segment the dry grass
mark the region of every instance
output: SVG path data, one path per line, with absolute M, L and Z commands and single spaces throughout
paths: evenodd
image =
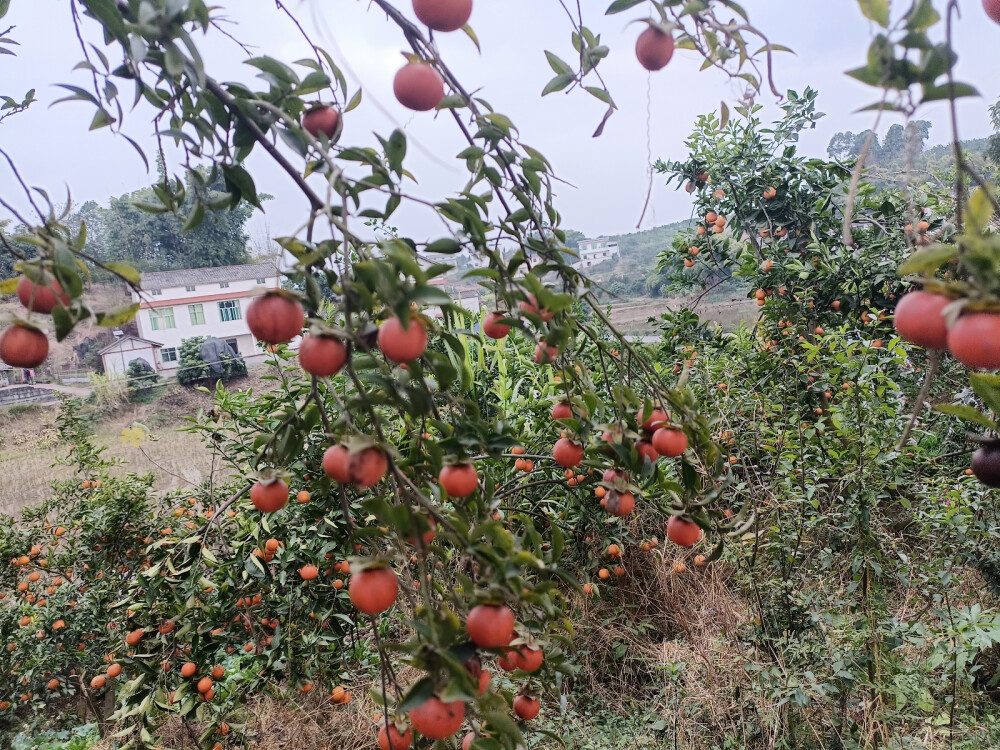
M 156 402 L 149 404 L 127 405 L 110 417 L 95 423 L 95 443 L 108 449 L 105 456 L 123 461 L 117 472 L 152 473 L 155 478 L 154 489 L 165 492 L 197 484 L 207 478 L 213 470 L 212 455 L 196 434 L 178 431 L 187 424 L 185 417 L 210 404 L 212 396 L 170 384 Z M 0 473 L 8 479 L 0 484 L 0 512 L 14 516 L 23 507 L 39 503 L 48 496 L 52 481 L 71 478 L 72 469 L 55 465 L 56 459 L 66 454 L 66 446 L 59 445 L 55 426 L 59 405 L 51 405 L 13 414 L 0 410 Z M 122 430 L 137 423 L 147 426 L 152 436 L 136 448 L 121 440 Z M 271 381 L 259 380 L 265 369 L 257 368 L 249 378 L 234 384 L 235 389 L 252 387 L 256 393 L 273 386 Z M 217 463 L 214 467 L 216 478 L 223 476 Z
M 617 300 L 612 301 L 611 320 L 622 333 L 630 335 L 657 335 L 656 325 L 648 322 L 649 317 L 657 318 L 661 315 L 691 303 L 691 298 L 671 298 L 663 299 L 642 298 L 627 301 Z M 703 301 L 695 310 L 703 320 L 716 322 L 726 331 L 732 331 L 742 323 L 751 322 L 760 311 L 752 301 L 743 299 L 715 302 Z

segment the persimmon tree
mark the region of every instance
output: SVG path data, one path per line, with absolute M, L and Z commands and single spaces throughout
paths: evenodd
M 380 133 L 377 147 L 343 143 L 343 124 L 362 101 L 330 55 L 307 39 L 315 56 L 291 62 L 263 54 L 245 61 L 255 80 L 220 82 L 204 64 L 196 35 L 218 35 L 217 10 L 201 1 L 79 0 L 69 7 L 79 25 L 87 86 L 67 85 L 68 98 L 94 107 L 93 128 L 108 128 L 124 139 L 123 88 L 153 117 L 160 156 L 182 173 L 159 183 L 147 211 L 182 213 L 189 229 L 243 201 L 259 207 L 259 190 L 246 158 L 261 151 L 286 174 L 302 202 L 301 230 L 277 240 L 292 262 L 285 275 L 300 293 L 273 292 L 256 299 L 246 316 L 252 331 L 272 352 L 278 391 L 254 397 L 218 390 L 216 407 L 192 424 L 238 479 L 201 488 L 173 510 L 184 525 L 145 532 L 136 566 L 121 563 L 114 604 L 119 637 L 102 645 L 123 676 L 114 717 L 117 741 L 155 747 L 158 727 L 170 715 L 202 723 L 208 744 L 253 692 L 282 686 L 306 692 L 340 682 L 349 643 L 351 666 L 376 669 L 384 745 L 401 750 L 417 735 L 443 741 L 468 724 L 476 748 L 515 747 L 562 675 L 572 675 L 566 594 L 608 559 L 624 578 L 621 543 L 661 535 L 685 549 L 705 541 L 705 563 L 753 526 L 757 497 L 737 456 L 726 456 L 698 399 L 713 395 L 697 360 L 661 362 L 614 330 L 587 277 L 573 267 L 552 189 L 557 171 L 487 96 L 470 93 L 434 43 L 434 35 L 463 30 L 474 44 L 469 2 L 413 2 L 420 26 L 390 0 L 374 0 L 371 14 L 388 18 L 408 56 L 393 82 L 398 101 L 416 112 L 437 111 L 441 127 L 454 127 L 457 159 L 469 176 L 460 192 L 429 202 L 410 193 L 406 132 Z M 826 324 L 844 307 L 875 328 L 899 289 L 889 271 L 928 232 L 936 243 L 920 250 L 903 272 L 953 261 L 964 285 L 947 287 L 950 295 L 991 299 L 992 241 L 985 235 L 990 186 L 969 203 L 963 185 L 975 173 L 959 154 L 954 222 L 944 206 L 930 221 L 916 213 L 914 198 L 877 195 L 842 165 L 804 160 L 785 147 L 816 119 L 813 93 L 788 97 L 785 120 L 771 134 L 761 133 L 752 101 L 701 120 L 689 161 L 664 166 L 698 196 L 698 230 L 664 260 L 684 255 L 688 270 L 750 276 L 770 327 L 756 345 L 789 357 L 783 365 L 811 396 L 783 413 L 769 451 L 793 429 L 824 431 L 827 420 L 862 467 L 876 445 L 840 420 L 830 389 L 841 376 L 846 391 L 885 397 L 893 355 L 865 341 L 874 363 L 841 362 L 813 369 Z M 46 357 L 45 315 L 60 340 L 85 318 L 116 326 L 138 308 L 96 311 L 82 297 L 88 272 L 97 266 L 139 287 L 135 269 L 89 256 L 84 226 L 78 231 L 14 170 L 35 215 L 31 221 L 2 196 L 0 203 L 28 230 L 0 241 L 22 274 L 2 287 L 20 293 L 28 314 L 0 334 L 0 358 L 29 367 Z M 675 54 L 690 53 L 747 85 L 749 98 L 766 88 L 778 97 L 770 66 L 777 51 L 733 0 L 615 0 L 606 13 L 633 11 L 646 28 L 637 32 L 637 72 L 665 68 Z M 920 0 L 890 29 L 887 3 L 865 1 L 860 8 L 880 27 L 868 65 L 851 75 L 888 92 L 879 107 L 913 115 L 918 103 L 973 93 L 952 79 L 951 22 L 956 2 L 946 8 L 949 43 L 931 44 L 926 32 L 941 19 L 930 1 Z M 573 65 L 547 50 L 554 76 L 542 94 L 579 87 L 606 106 L 595 135 L 617 108 L 599 70 L 610 50 L 568 5 Z M 485 261 L 463 275 L 480 283 L 492 306 L 480 320 L 468 315 L 432 282 L 455 268 L 448 257 L 465 250 Z M 440 219 L 440 237 L 418 241 L 405 229 L 372 237 L 363 222 L 388 223 L 405 201 Z M 863 529 L 878 486 L 860 471 L 850 485 L 865 498 L 850 521 Z M 785 630 L 797 623 L 787 568 L 781 592 Z M 872 625 L 868 653 L 881 653 L 884 632 Z M 514 691 L 490 679 L 498 668 L 513 674 Z M 866 583 L 876 569 L 873 555 L 854 571 Z M 31 557 L 28 538 L 17 538 L 9 551 Z M 815 448 L 781 456 L 783 470 Z M 133 510 L 152 529 L 159 511 Z M 834 345 L 858 349 L 847 328 Z M 330 699 L 345 704 L 349 691 L 337 684 Z M 740 185 L 721 185 L 736 170 L 747 177 Z M 90 683 L 107 690 L 110 668 Z M 423 313 L 431 305 L 443 310 L 440 322 Z M 403 682 L 400 663 L 421 676 Z M 802 409 L 813 409 L 816 427 L 801 419 Z M 297 21 L 280 2 L 274 16 Z M 209 190 L 221 177 L 227 193 Z

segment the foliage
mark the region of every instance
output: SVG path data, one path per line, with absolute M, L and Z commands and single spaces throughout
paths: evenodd
M 159 374 L 146 368 L 141 360 L 134 360 L 129 363 L 125 373 L 125 379 L 127 383 L 130 396 L 134 398 L 138 393 L 149 389 L 155 385 L 159 380 Z
M 369 688 L 388 716 L 411 719 L 434 698 L 457 702 L 488 750 L 509 750 L 564 735 L 552 706 L 591 698 L 582 682 L 588 672 L 655 695 L 655 720 L 609 720 L 633 734 L 701 747 L 858 747 L 917 743 L 928 727 L 949 726 L 991 743 L 997 721 L 976 678 L 1000 638 L 996 604 L 955 587 L 1000 534 L 983 488 L 957 471 L 965 440 L 950 413 L 907 414 L 906 404 L 936 398 L 929 364 L 889 332 L 888 314 L 903 288 L 896 269 L 988 310 L 998 299 L 998 242 L 989 227 L 996 200 L 987 185 L 966 203 L 962 180 L 979 176 L 957 152 L 958 190 L 943 195 L 925 186 L 904 194 L 859 183 L 844 164 L 801 157 L 795 143 L 819 118 L 815 91 L 789 92 L 780 121 L 765 129 L 753 98 L 699 119 L 686 160 L 656 164 L 693 195 L 697 222 L 660 253 L 660 271 L 677 287 L 710 289 L 743 278 L 763 309 L 759 325 L 724 336 L 685 310 L 663 319 L 664 343 L 653 353 L 613 330 L 591 279 L 573 269 L 553 196 L 555 169 L 480 92 L 470 95 L 429 38 L 388 0 L 372 1 L 448 86 L 438 112 L 459 124 L 458 162 L 469 178 L 459 193 L 436 200 L 411 196 L 407 134 L 380 134 L 378 150 L 310 132 L 300 120 L 322 91 L 344 117 L 362 101 L 324 50 L 291 64 L 263 54 L 245 62 L 257 80 L 217 82 L 194 42 L 194 32 L 213 33 L 217 10 L 201 2 L 118 4 L 83 0 L 92 46 L 81 45 L 95 88 L 68 91 L 95 108 L 94 124 L 124 136 L 118 84 L 126 80 L 153 113 L 157 137 L 184 150 L 185 176 L 156 183 L 150 214 L 181 214 L 192 231 L 219 211 L 262 201 L 246 158 L 262 150 L 294 182 L 303 203 L 303 229 L 277 241 L 293 259 L 287 292 L 264 299 L 276 311 L 291 309 L 290 330 L 271 344 L 276 391 L 234 394 L 217 382 L 214 405 L 190 422 L 232 478 L 161 500 L 149 492 L 150 479 L 114 472 L 71 411 L 59 420 L 80 478 L 55 485 L 53 499 L 0 533 L 0 573 L 11 601 L 0 607 L 0 669 L 17 677 L 2 708 L 10 725 L 44 721 L 36 690 L 84 696 L 103 733 L 126 747 L 158 746 L 164 726 L 178 721 L 207 745 L 218 736 L 238 744 L 249 697 L 265 692 Z M 849 75 L 882 91 L 882 103 L 913 117 L 921 104 L 975 93 L 954 79 L 951 42 L 935 43 L 927 33 L 942 19 L 929 0 L 920 0 L 891 25 L 888 2 L 861 0 L 860 9 L 879 28 L 866 64 Z M 735 3 L 615 0 L 608 16 L 642 6 L 654 14 L 648 23 L 759 94 L 777 50 Z M 72 300 L 53 317 L 59 339 L 93 311 L 81 301 L 88 232 L 51 208 L 12 239 L 38 249 L 39 259 L 18 268 L 36 282 L 53 273 Z M 707 658 L 672 597 L 689 565 L 704 579 L 730 571 L 724 586 L 752 610 L 713 635 L 725 657 Z M 581 19 L 571 17 L 574 65 L 546 50 L 555 77 L 542 94 L 578 87 L 607 107 L 596 136 L 617 107 L 598 70 L 609 51 Z M 513 331 L 488 340 L 438 286 L 460 252 L 484 262 L 463 275 L 483 286 Z M 312 378 L 292 363 L 303 304 L 310 336 L 336 338 L 346 356 L 336 377 Z M 468 625 L 473 607 L 502 601 L 516 616 L 515 640 L 477 648 Z M 513 646 L 540 646 L 543 666 L 532 675 L 519 668 L 480 691 L 480 670 Z M 578 641 L 574 608 L 598 594 L 618 602 L 601 635 Z M 702 661 L 725 708 L 695 706 L 696 738 L 676 718 L 695 693 L 695 659 Z M 442 236 L 418 241 L 392 217 L 405 201 L 441 220 Z M 630 645 L 668 647 L 684 633 L 693 653 L 657 666 L 630 654 Z M 514 694 L 545 697 L 547 718 L 535 726 L 509 718 Z M 360 606 L 371 571 L 399 585 L 384 608 Z M 648 425 L 658 407 L 667 426 L 670 460 L 651 460 Z M 476 481 L 470 492 L 450 497 L 446 475 L 469 465 Z M 429 337 L 413 357 L 390 355 L 392 335 Z M 1000 404 L 995 377 L 972 377 L 976 397 Z M 613 292 L 647 285 L 647 273 L 611 282 Z M 281 492 L 288 482 L 295 501 L 268 507 L 262 495 Z M 695 549 L 658 545 L 664 526 Z M 350 482 L 323 460 L 346 452 Z M 181 373 L 202 373 L 185 341 Z M 135 283 L 135 269 L 98 261 L 98 265 Z M 354 231 L 362 219 L 384 229 L 371 238 Z M 134 307 L 98 319 L 110 326 L 134 314 Z M 893 154 L 906 135 L 904 127 L 886 138 Z
M 158 199 L 154 188 L 147 188 L 110 199 L 108 207 L 104 208 L 91 201 L 82 205 L 79 212 L 66 219 L 70 227 L 86 223 L 89 250 L 99 261 L 127 263 L 142 271 L 156 271 L 180 268 L 195 268 L 244 264 L 249 261 L 245 226 L 253 209 L 247 202 L 241 202 L 231 210 L 210 212 L 198 227 L 185 229 L 185 218 L 200 199 L 209 205 L 223 200 L 228 207 L 229 200 L 221 173 L 213 179 L 205 170 L 195 170 L 188 174 L 184 185 L 175 184 L 173 188 L 179 199 L 176 212 L 160 211 L 151 212 L 148 207 L 157 205 Z
M 201 358 L 201 346 L 206 341 L 205 337 L 199 336 L 183 340 L 179 349 L 179 355 L 177 375 L 178 382 L 182 385 L 190 385 L 216 379 L 224 382 L 236 377 L 241 377 L 247 374 L 246 362 L 241 358 L 224 356 L 221 362 L 222 373 L 216 376 L 211 366 Z

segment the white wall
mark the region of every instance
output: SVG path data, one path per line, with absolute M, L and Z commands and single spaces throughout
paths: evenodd
M 129 363 L 135 359 L 142 359 L 149 363 L 154 370 L 158 369 L 152 348 L 148 346 L 133 349 L 132 346 L 144 346 L 138 342 L 128 341 L 123 343 L 123 349 L 104 353 L 102 357 L 106 375 L 117 374 L 124 375 Z
M 212 336 L 223 339 L 237 338 L 240 354 L 248 355 L 256 352 L 256 344 L 246 323 L 246 312 L 256 293 L 262 288 L 254 279 L 229 282 L 228 288 L 223 288 L 218 284 L 198 284 L 193 291 L 187 291 L 185 287 L 163 288 L 160 295 L 151 295 L 148 290 L 143 292 L 146 299 L 155 306 L 153 310 L 160 311 L 168 307 L 173 309 L 174 328 L 153 330 L 150 317 L 151 311 L 144 301 L 136 319 L 140 336 L 162 344 L 166 348 L 179 348 L 183 340 L 199 336 Z M 219 303 L 223 299 L 235 301 L 239 305 L 240 315 L 239 320 L 225 321 L 221 319 Z M 205 324 L 192 325 L 189 305 L 202 304 Z M 279 288 L 281 278 L 274 275 L 266 280 L 266 288 Z M 177 367 L 177 362 L 165 362 L 159 364 L 159 369 L 171 369 Z M 133 294 L 133 298 L 138 301 L 137 295 Z

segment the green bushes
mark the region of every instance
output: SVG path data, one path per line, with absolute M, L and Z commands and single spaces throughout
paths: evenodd
M 188 385 L 213 379 L 227 381 L 235 377 L 245 376 L 247 372 L 245 361 L 238 357 L 223 357 L 221 363 L 222 370 L 221 374 L 214 373 L 210 364 L 204 361 L 201 356 L 200 349 L 206 338 L 200 336 L 184 340 L 180 346 L 179 355 L 179 367 L 177 373 L 178 382 L 182 385 Z

